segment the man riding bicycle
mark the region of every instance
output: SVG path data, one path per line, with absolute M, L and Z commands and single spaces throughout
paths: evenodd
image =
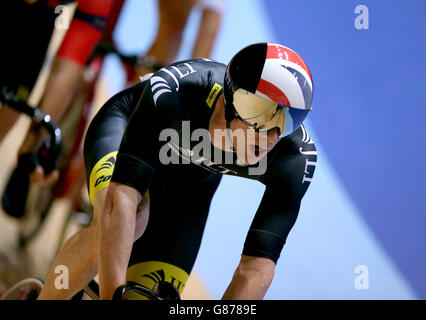
M 297 53 L 281 45 L 272 43 L 260 43 L 248 46 L 234 56 L 228 66 L 206 59 L 194 59 L 175 63 L 147 77 L 140 83 L 115 95 L 102 107 L 93 120 L 86 135 L 84 153 L 90 197 L 94 206 L 94 218 L 90 225 L 73 236 L 64 246 L 55 259 L 39 299 L 67 299 L 81 289 L 99 272 L 100 294 L 102 299 L 110 299 L 117 287 L 131 280 L 151 289 L 159 279 L 172 283 L 181 293 L 193 266 L 199 249 L 211 201 L 223 174 L 233 175 L 258 180 L 267 187 L 247 235 L 240 262 L 224 295 L 223 299 L 262 299 L 272 280 L 275 266 L 288 235 L 296 220 L 302 199 L 312 179 L 317 157 L 315 146 L 302 123 L 309 112 L 313 93 L 312 77 L 305 63 Z M 69 289 L 55 289 L 55 268 L 60 265 L 66 266 L 69 271 Z

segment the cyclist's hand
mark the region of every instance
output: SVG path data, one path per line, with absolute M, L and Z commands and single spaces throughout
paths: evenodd
M 48 174 L 46 175 L 44 170 L 42 166 L 41 165 L 37 165 L 30 175 L 30 181 L 35 184 L 42 186 L 47 186 L 52 184 L 56 182 L 59 177 L 59 171 L 56 169 L 52 171 Z

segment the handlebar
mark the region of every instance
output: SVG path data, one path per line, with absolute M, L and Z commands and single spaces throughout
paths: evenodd
M 125 294 L 132 291 L 142 295 L 146 297 L 151 300 L 165 300 L 157 294 L 151 290 L 134 282 L 127 282 L 126 284 L 119 287 L 115 290 L 112 300 L 122 300 Z
M 98 54 L 105 55 L 111 53 L 119 57 L 123 65 L 129 68 L 143 67 L 151 69 L 157 71 L 163 68 L 164 66 L 157 63 L 154 57 L 148 56 L 132 55 L 128 55 L 124 54 L 116 47 L 114 43 L 104 42 L 100 41 L 95 48 L 92 56 Z
M 151 300 L 181 300 L 179 292 L 173 284 L 163 281 L 158 281 L 152 290 L 137 283 L 132 281 L 128 281 L 127 283 L 117 288 L 115 291 L 112 300 L 122 300 L 126 293 L 130 292 L 134 292 L 141 295 L 146 297 Z
M 46 172 L 47 173 L 51 172 L 55 167 L 55 162 L 61 151 L 62 141 L 61 131 L 55 124 L 51 118 L 50 115 L 46 114 L 39 109 L 31 106 L 17 97 L 12 91 L 8 91 L 6 87 L 2 87 L 0 94 L 0 103 L 22 113 L 27 115 L 36 123 L 48 131 L 50 138 L 47 154 L 40 160 L 41 164 Z

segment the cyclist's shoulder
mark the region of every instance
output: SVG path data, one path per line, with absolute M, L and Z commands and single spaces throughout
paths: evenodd
M 316 146 L 305 127 L 302 124 L 298 129 L 288 136 L 280 140 L 274 148 L 268 155 L 269 158 L 267 171 L 261 180 L 267 181 L 281 179 L 287 180 L 292 176 L 303 174 L 305 170 L 306 160 L 310 163 L 316 162 L 317 156 L 317 151 Z
M 277 143 L 275 153 L 275 160 L 278 161 L 286 157 L 291 156 L 300 156 L 304 155 L 305 150 L 312 152 L 316 151 L 315 144 L 304 125 L 302 125 L 289 135 L 283 138 Z
M 226 68 L 226 65 L 218 61 L 207 58 L 199 58 L 195 59 L 189 59 L 177 61 L 171 64 L 170 66 L 176 66 L 180 65 L 187 64 L 191 65 L 193 68 L 197 68 L 198 70 L 208 72 L 206 71 L 217 72 L 224 72 Z
M 226 66 L 222 63 L 208 59 L 189 59 L 176 62 L 158 71 L 154 76 L 162 77 L 178 89 L 182 88 L 201 89 L 211 87 L 216 83 L 221 86 L 223 86 L 223 82 Z
M 148 81 L 144 80 L 130 87 L 120 91 L 116 93 L 111 97 L 109 99 L 105 104 L 109 109 L 113 108 L 120 112 L 124 112 L 129 115 L 133 110 L 137 104 Z

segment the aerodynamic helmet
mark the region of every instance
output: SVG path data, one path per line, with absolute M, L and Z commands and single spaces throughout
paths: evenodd
M 249 123 L 257 130 L 267 130 L 277 127 L 281 138 L 296 130 L 304 120 L 311 109 L 313 93 L 313 84 L 311 74 L 304 60 L 294 51 L 284 46 L 274 43 L 257 43 L 245 47 L 232 58 L 227 67 L 224 80 L 225 116 L 228 128 L 231 120 L 237 117 Z

